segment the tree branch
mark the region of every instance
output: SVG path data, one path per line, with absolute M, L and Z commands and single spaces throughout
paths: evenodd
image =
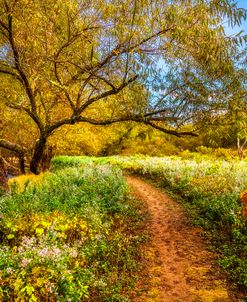
M 197 137 L 199 135 L 191 131 L 180 131 L 182 132 L 175 130 L 167 129 L 156 124 L 153 122 L 158 121 L 160 121 L 156 119 L 148 120 L 143 119 L 143 117 L 138 115 L 132 115 L 134 116 L 130 116 L 115 118 L 102 120 L 98 120 L 86 117 L 80 116 L 76 117 L 76 116 L 66 119 L 59 121 L 56 123 L 50 126 L 46 129 L 46 133 L 49 135 L 55 130 L 61 126 L 64 125 L 71 125 L 77 123 L 87 123 L 98 126 L 103 126 L 110 125 L 115 123 L 124 122 L 133 122 L 142 123 L 150 126 L 162 132 L 173 135 L 178 137 L 185 136 L 193 136 Z
M 0 139 L 0 147 L 1 147 L 14 152 L 20 154 L 24 155 L 25 152 L 24 151 L 18 144 L 15 144 L 3 139 Z
M 22 174 L 25 174 L 25 161 L 24 157 L 25 155 L 25 151 L 17 144 L 12 143 L 6 140 L 0 139 L 0 149 L 1 147 L 3 148 L 13 152 L 16 153 L 19 158 L 19 167 Z
M 27 113 L 33 120 L 37 125 L 38 125 L 39 129 L 43 129 L 43 128 L 42 124 L 41 124 L 39 119 L 36 114 L 35 114 L 29 109 L 28 108 L 21 105 L 18 105 L 8 102 L 9 101 L 5 102 L 5 105 L 10 108 L 13 109 L 23 111 Z
M 6 70 L 0 68 L 0 73 L 1 73 L 13 76 L 15 78 L 19 81 L 22 82 L 22 81 L 21 77 L 16 74 L 13 72 Z
M 35 100 L 33 92 L 27 77 L 21 66 L 19 55 L 15 42 L 13 33 L 13 29 L 12 16 L 7 4 L 6 5 L 8 16 L 8 39 L 12 49 L 14 58 L 15 66 L 15 67 L 19 74 L 21 79 L 22 79 L 25 89 L 29 99 L 33 114 L 36 115 L 36 119 L 38 120 L 37 113 L 37 109 Z M 41 124 L 40 121 L 39 121 L 38 125 L 40 128 Z
M 99 100 L 103 98 L 107 97 L 111 95 L 114 95 L 118 93 L 131 83 L 135 81 L 138 77 L 138 75 L 135 75 L 135 76 L 129 79 L 129 80 L 118 87 L 104 92 L 96 96 L 91 98 L 82 105 L 77 112 L 78 116 L 79 115 L 89 106 Z
M 148 125 L 164 133 L 170 134 L 178 137 L 187 136 L 192 136 L 196 137 L 199 135 L 197 134 L 192 131 L 179 132 L 179 131 L 167 129 L 160 126 L 150 121 L 145 121 L 144 124 Z

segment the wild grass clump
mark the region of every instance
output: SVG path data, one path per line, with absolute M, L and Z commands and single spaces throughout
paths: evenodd
M 120 200 L 123 200 L 126 193 L 126 185 L 119 171 L 110 167 L 109 165 L 101 166 L 88 165 L 80 168 L 69 168 L 60 170 L 55 173 L 47 173 L 43 176 L 38 176 L 42 181 L 38 183 L 35 176 L 25 179 L 22 183 L 18 178 L 10 181 L 10 185 L 13 193 L 4 197 L 0 206 L 2 213 L 14 216 L 24 213 L 37 212 L 50 212 L 54 210 L 58 210 L 69 215 L 72 215 L 84 210 L 85 206 L 99 207 L 103 210 L 112 211 L 116 211 L 120 206 Z
M 227 270 L 231 278 L 238 284 L 239 284 L 247 289 L 247 217 L 243 217 L 243 206 L 240 201 L 241 192 L 247 189 L 247 161 L 234 160 L 229 161 L 221 160 L 206 160 L 198 155 L 196 159 L 183 159 L 177 156 L 160 158 L 158 157 L 121 157 L 117 156 L 105 158 L 92 158 L 76 157 L 77 165 L 82 165 L 85 160 L 87 161 L 91 160 L 95 163 L 107 162 L 117 166 L 128 172 L 145 176 L 154 179 L 157 184 L 174 192 L 182 196 L 188 209 L 193 216 L 196 225 L 201 226 L 206 230 L 212 239 L 217 249 L 222 255 L 220 262 L 221 266 Z M 70 157 L 59 157 L 60 161 L 64 164 L 73 161 Z M 56 165 L 58 158 L 53 158 L 52 165 Z
M 128 301 L 128 295 L 134 285 L 135 275 L 138 269 L 136 258 L 138 254 L 137 249 L 140 240 L 135 231 L 140 219 L 136 206 L 132 200 L 128 198 L 126 184 L 119 170 L 108 165 L 95 166 L 91 164 L 80 168 L 71 168 L 61 169 L 53 173 L 45 173 L 39 177 L 27 176 L 15 179 L 10 182 L 11 192 L 1 197 L 0 201 L 1 217 L 0 221 L 1 233 L 0 258 L 0 301 Z

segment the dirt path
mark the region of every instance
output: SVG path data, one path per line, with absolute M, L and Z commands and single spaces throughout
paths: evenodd
M 144 247 L 143 258 L 145 269 L 141 283 L 138 287 L 142 293 L 134 302 L 223 302 L 231 302 L 236 301 L 227 289 L 226 283 L 220 274 L 216 262 L 216 256 L 207 250 L 207 244 L 205 240 L 200 237 L 201 229 L 190 226 L 182 207 L 167 195 L 153 186 L 134 176 L 128 176 L 127 180 L 133 191 L 134 195 L 144 203 L 150 216 L 148 223 L 148 231 L 151 236 L 151 243 Z

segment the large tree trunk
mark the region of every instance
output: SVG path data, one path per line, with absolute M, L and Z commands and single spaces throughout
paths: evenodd
M 53 154 L 53 150 L 51 146 L 47 146 L 49 147 L 46 147 L 41 160 L 41 167 L 42 171 L 45 171 L 49 169 L 51 158 L 52 160 Z
M 25 174 L 25 160 L 24 155 L 20 155 L 19 158 L 19 167 L 21 174 Z
M 49 137 L 41 135 L 38 141 L 36 142 L 33 155 L 30 164 L 30 171 L 35 174 L 38 175 L 40 172 L 40 165 L 42 161 L 43 156 L 45 151 L 47 139 Z

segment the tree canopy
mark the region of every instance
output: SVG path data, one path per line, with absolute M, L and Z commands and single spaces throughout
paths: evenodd
M 229 0 L 178 0 L 174 1 L 158 0 L 123 0 L 119 1 L 103 0 L 64 0 L 0 0 L 0 101 L 1 119 L 6 126 L 12 123 L 21 128 L 20 135 L 26 130 L 34 137 L 30 162 L 30 171 L 37 174 L 48 138 L 61 126 L 79 123 L 87 123 L 95 125 L 105 125 L 127 121 L 143 123 L 166 133 L 178 136 L 195 135 L 194 131 L 185 131 L 182 126 L 202 119 L 211 109 L 215 111 L 219 109 L 233 87 L 240 87 L 241 83 L 237 80 L 234 63 L 232 59 L 236 52 L 236 43 L 244 43 L 242 36 L 230 38 L 226 36 L 222 23 L 222 19 L 228 19 L 231 24 L 238 24 L 246 15 L 245 10 L 238 8 L 234 2 Z M 0 147 L 6 148 L 6 143 L 11 143 L 14 153 L 18 149 L 25 155 L 25 146 L 20 138 L 13 137 L 8 129 L 2 127 L 1 133 Z M 160 64 L 167 66 L 159 71 Z

